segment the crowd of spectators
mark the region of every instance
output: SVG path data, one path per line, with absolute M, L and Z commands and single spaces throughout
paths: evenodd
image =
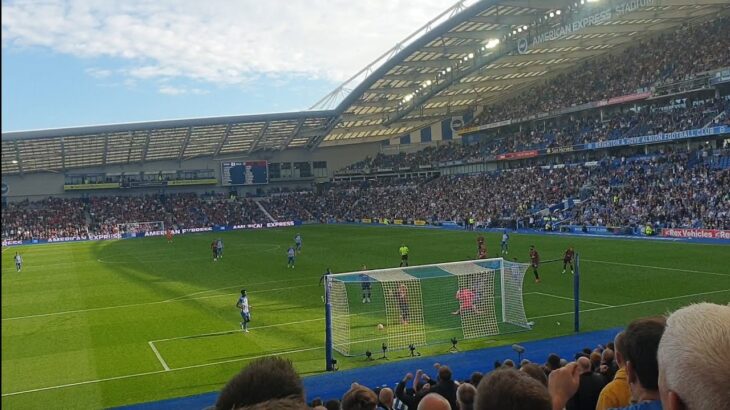
M 697 25 L 684 25 L 675 31 L 655 38 L 643 40 L 616 55 L 610 55 L 585 62 L 537 87 L 532 87 L 515 97 L 487 107 L 475 120 L 476 124 L 486 124 L 504 120 L 521 118 L 526 116 L 581 104 L 635 93 L 660 84 L 683 80 L 713 69 L 725 67 L 730 59 L 730 32 L 726 28 L 730 23 L 730 19 L 725 17 Z
M 593 165 L 580 164 L 555 167 L 531 167 L 496 171 L 474 175 L 447 175 L 430 179 L 381 179 L 370 181 L 329 183 L 311 191 L 281 193 L 257 199 L 266 211 L 277 221 L 294 220 L 326 222 L 334 220 L 344 222 L 367 218 L 391 222 L 397 218 L 409 224 L 418 219 L 429 222 L 476 220 L 477 226 L 490 227 L 542 226 L 540 218 L 549 214 L 553 221 L 580 225 L 642 228 L 651 224 L 654 229 L 675 228 L 730 229 L 730 169 L 716 169 L 705 160 L 706 150 L 680 153 L 665 152 L 660 154 L 629 158 L 607 158 Z M 226 226 L 270 221 L 254 199 L 182 193 L 164 195 L 94 197 L 85 200 L 51 198 L 36 202 L 10 203 L 3 207 L 3 238 L 12 240 L 47 239 L 62 237 L 84 237 L 88 234 L 118 234 L 122 225 L 136 222 L 161 221 L 167 226 L 181 229 L 221 225 Z
M 730 380 L 730 372 L 713 362 L 727 347 L 727 335 L 730 330 L 730 306 L 707 303 L 700 303 L 681 308 L 665 317 L 640 318 L 633 321 L 610 342 L 593 348 L 584 348 L 568 360 L 551 353 L 545 362 L 533 363 L 526 359 L 517 364 L 510 359 L 495 363 L 494 368 L 482 373 L 486 366 L 473 362 L 470 375 L 459 380 L 448 366 L 436 363 L 434 377 L 419 369 L 415 374 L 409 372 L 397 382 L 386 374 L 382 375 L 383 384 L 375 390 L 354 381 L 341 399 L 323 400 L 317 397 L 307 402 L 302 382 L 290 362 L 283 358 L 271 357 L 255 360 L 227 383 L 211 410 L 224 409 L 407 410 L 499 410 L 504 409 L 565 410 L 680 410 L 714 410 L 726 408 L 730 400 L 727 384 Z
M 401 169 L 416 170 L 451 161 L 471 162 L 484 160 L 505 153 L 552 148 L 563 147 L 615 139 L 695 129 L 715 125 L 730 125 L 730 101 L 727 97 L 691 100 L 683 98 L 655 106 L 642 106 L 638 108 L 607 113 L 602 118 L 595 113 L 584 116 L 558 118 L 547 122 L 526 123 L 514 130 L 502 132 L 472 143 L 451 142 L 425 148 L 411 153 L 386 154 L 382 153 L 349 166 L 344 170 L 354 172 L 368 172 L 385 169 L 396 170 Z
M 267 208 L 273 215 L 306 216 L 319 221 L 334 219 L 345 221 L 367 218 L 392 220 L 457 221 L 473 218 L 484 227 L 515 227 L 515 221 L 522 221 L 521 225 L 537 226 L 537 213 L 560 203 L 570 204 L 556 211 L 557 220 L 592 226 L 617 226 L 641 228 L 650 223 L 656 228 L 669 227 L 720 229 L 730 229 L 730 171 L 714 169 L 702 159 L 707 150 L 699 150 L 686 153 L 667 153 L 631 158 L 608 158 L 593 166 L 578 165 L 553 168 L 536 167 L 497 171 L 488 174 L 444 176 L 433 179 L 398 180 L 334 184 L 319 194 L 312 193 L 283 196 L 267 203 Z
M 10 202 L 2 207 L 2 239 L 18 240 L 68 238 L 82 239 L 90 235 L 125 234 L 125 225 L 144 222 L 162 222 L 165 227 L 176 229 L 204 227 L 215 225 L 227 226 L 241 224 L 271 222 L 252 198 L 229 198 L 222 195 L 198 195 L 191 193 L 180 193 L 176 194 L 133 196 L 105 196 L 86 198 L 50 198 L 39 201 Z
M 591 194 L 573 210 L 573 219 L 579 224 L 613 226 L 642 226 L 648 223 L 656 227 L 722 229 L 730 228 L 730 172 L 712 170 L 708 164 L 702 162 L 690 167 L 692 155 L 688 154 L 671 154 L 652 158 L 642 161 L 628 161 L 624 160 L 608 166 L 609 172 L 592 180 L 590 188 Z

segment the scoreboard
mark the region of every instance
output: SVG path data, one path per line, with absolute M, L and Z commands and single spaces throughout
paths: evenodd
M 251 185 L 268 184 L 268 163 L 264 160 L 258 160 L 256 161 L 226 161 L 221 163 L 221 173 L 222 185 L 226 186 L 237 185 Z

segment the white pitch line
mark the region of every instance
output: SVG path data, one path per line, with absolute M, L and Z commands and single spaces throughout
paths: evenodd
M 254 356 L 250 356 L 211 363 L 206 363 L 195 365 L 185 366 L 177 368 L 171 368 L 168 370 L 161 370 L 132 374 L 85 381 L 65 384 L 61 385 L 38 388 L 22 391 L 3 393 L 2 397 L 18 395 L 36 392 L 61 389 L 71 387 L 98 383 L 123 379 L 133 378 L 169 372 L 212 366 L 222 364 L 251 360 L 260 358 L 305 352 L 324 349 L 324 347 L 314 347 L 297 349 L 273 353 Z
M 170 371 L 170 369 L 165 360 L 164 360 L 159 352 L 155 346 L 153 341 L 149 341 L 148 343 L 151 348 L 156 356 L 160 363 L 163 367 L 165 371 Z
M 581 261 L 587 262 L 608 264 L 613 265 L 654 269 L 663 270 L 682 272 L 695 273 L 711 275 L 720 276 L 730 276 L 730 273 L 727 274 L 723 273 L 712 272 L 692 270 L 685 269 L 664 267 L 648 265 L 643 265 L 622 263 L 616 262 L 596 260 L 585 259 L 581 259 Z
M 730 292 L 730 288 L 721 290 L 691 294 L 684 295 L 644 301 L 628 303 L 624 304 L 604 307 L 580 310 L 580 313 L 598 311 L 624 307 L 633 306 L 644 304 L 654 303 L 664 301 L 680 299 L 697 296 L 720 293 L 725 292 Z M 528 318 L 529 320 L 562 316 L 575 313 L 572 311 L 569 312 L 538 316 Z
M 217 297 L 231 297 L 230 293 L 229 295 L 216 295 L 182 299 L 171 299 L 160 301 L 121 305 L 84 309 L 73 310 L 32 315 L 3 318 L 2 321 L 8 321 L 26 319 L 61 315 L 99 311 L 115 309 L 135 307 L 176 302 L 180 302 L 205 299 Z M 252 291 L 248 293 L 254 294 L 263 293 L 306 287 L 319 286 L 312 283 L 312 285 L 306 285 L 290 287 Z
M 537 292 L 530 292 L 533 294 L 541 295 L 545 296 L 572 301 L 576 300 L 574 298 L 566 297 L 547 293 Z M 609 305 L 607 304 L 589 301 L 584 299 L 580 299 L 581 302 L 607 307 L 613 307 L 613 305 Z
M 163 373 L 167 370 L 160 370 L 155 371 L 126 375 L 106 378 L 46 387 L 7 393 L 2 394 L 3 397 L 64 388 L 110 381 Z M 189 369 L 213 366 L 220 364 L 249 360 L 264 357 L 318 350 L 325 348 L 323 347 L 311 347 L 263 355 L 233 359 L 217 362 L 173 368 L 170 369 L 171 372 Z M 724 292 L 730 292 L 730 288 L 716 291 L 698 293 L 666 298 L 652 300 L 619 305 L 581 310 L 580 312 L 587 312 L 604 310 L 637 305 L 684 298 Z M 529 320 L 567 315 L 574 312 L 566 312 L 564 313 L 538 316 L 528 318 Z

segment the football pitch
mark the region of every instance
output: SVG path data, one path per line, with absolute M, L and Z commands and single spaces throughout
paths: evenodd
M 291 228 L 178 235 L 170 245 L 163 237 L 123 240 L 42 245 L 2 249 L 2 406 L 9 408 L 102 408 L 216 391 L 251 359 L 276 354 L 290 358 L 302 376 L 323 371 L 324 366 L 324 310 L 319 279 L 327 266 L 335 273 L 359 270 L 364 263 L 371 269 L 398 267 L 398 247 L 405 242 L 410 248 L 411 265 L 475 259 L 477 233 L 413 228 L 392 228 L 337 225 L 316 225 Z M 626 325 L 632 318 L 660 314 L 695 301 L 730 302 L 730 246 L 659 241 L 604 239 L 600 238 L 512 234 L 509 257 L 527 263 L 529 246 L 535 244 L 543 260 L 562 258 L 562 252 L 571 244 L 581 256 L 581 330 L 587 331 Z M 572 277 L 561 274 L 562 262 L 544 264 L 540 270 L 542 283 L 535 284 L 529 270 L 524 281 L 524 301 L 527 318 L 535 322 L 533 330 L 480 340 L 459 342 L 459 349 L 475 349 L 572 333 Z M 236 299 L 243 288 L 248 289 L 252 318 L 250 334 L 241 333 Z M 286 251 L 298 231 L 303 237 L 303 251 L 292 270 L 286 267 Z M 378 364 L 359 357 L 337 357 L 340 369 Z M 224 258 L 213 263 L 209 244 L 217 237 L 225 242 Z M 489 257 L 499 256 L 499 233 L 486 233 Z M 423 355 L 444 353 L 450 345 L 436 345 L 418 349 Z M 16 274 L 12 257 L 17 249 L 24 257 L 23 271 Z M 409 357 L 408 350 L 389 353 L 391 360 Z

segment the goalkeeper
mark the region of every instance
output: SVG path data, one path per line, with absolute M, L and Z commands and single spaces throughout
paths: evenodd
M 362 292 L 362 303 L 371 303 L 371 284 L 369 276 L 364 273 L 360 273 L 360 277 Z
M 468 288 L 462 288 L 456 292 L 456 298 L 459 302 L 459 309 L 451 313 L 454 315 L 459 315 L 468 311 L 471 311 L 478 314 L 480 313 L 474 304 L 476 297 L 475 292 Z

